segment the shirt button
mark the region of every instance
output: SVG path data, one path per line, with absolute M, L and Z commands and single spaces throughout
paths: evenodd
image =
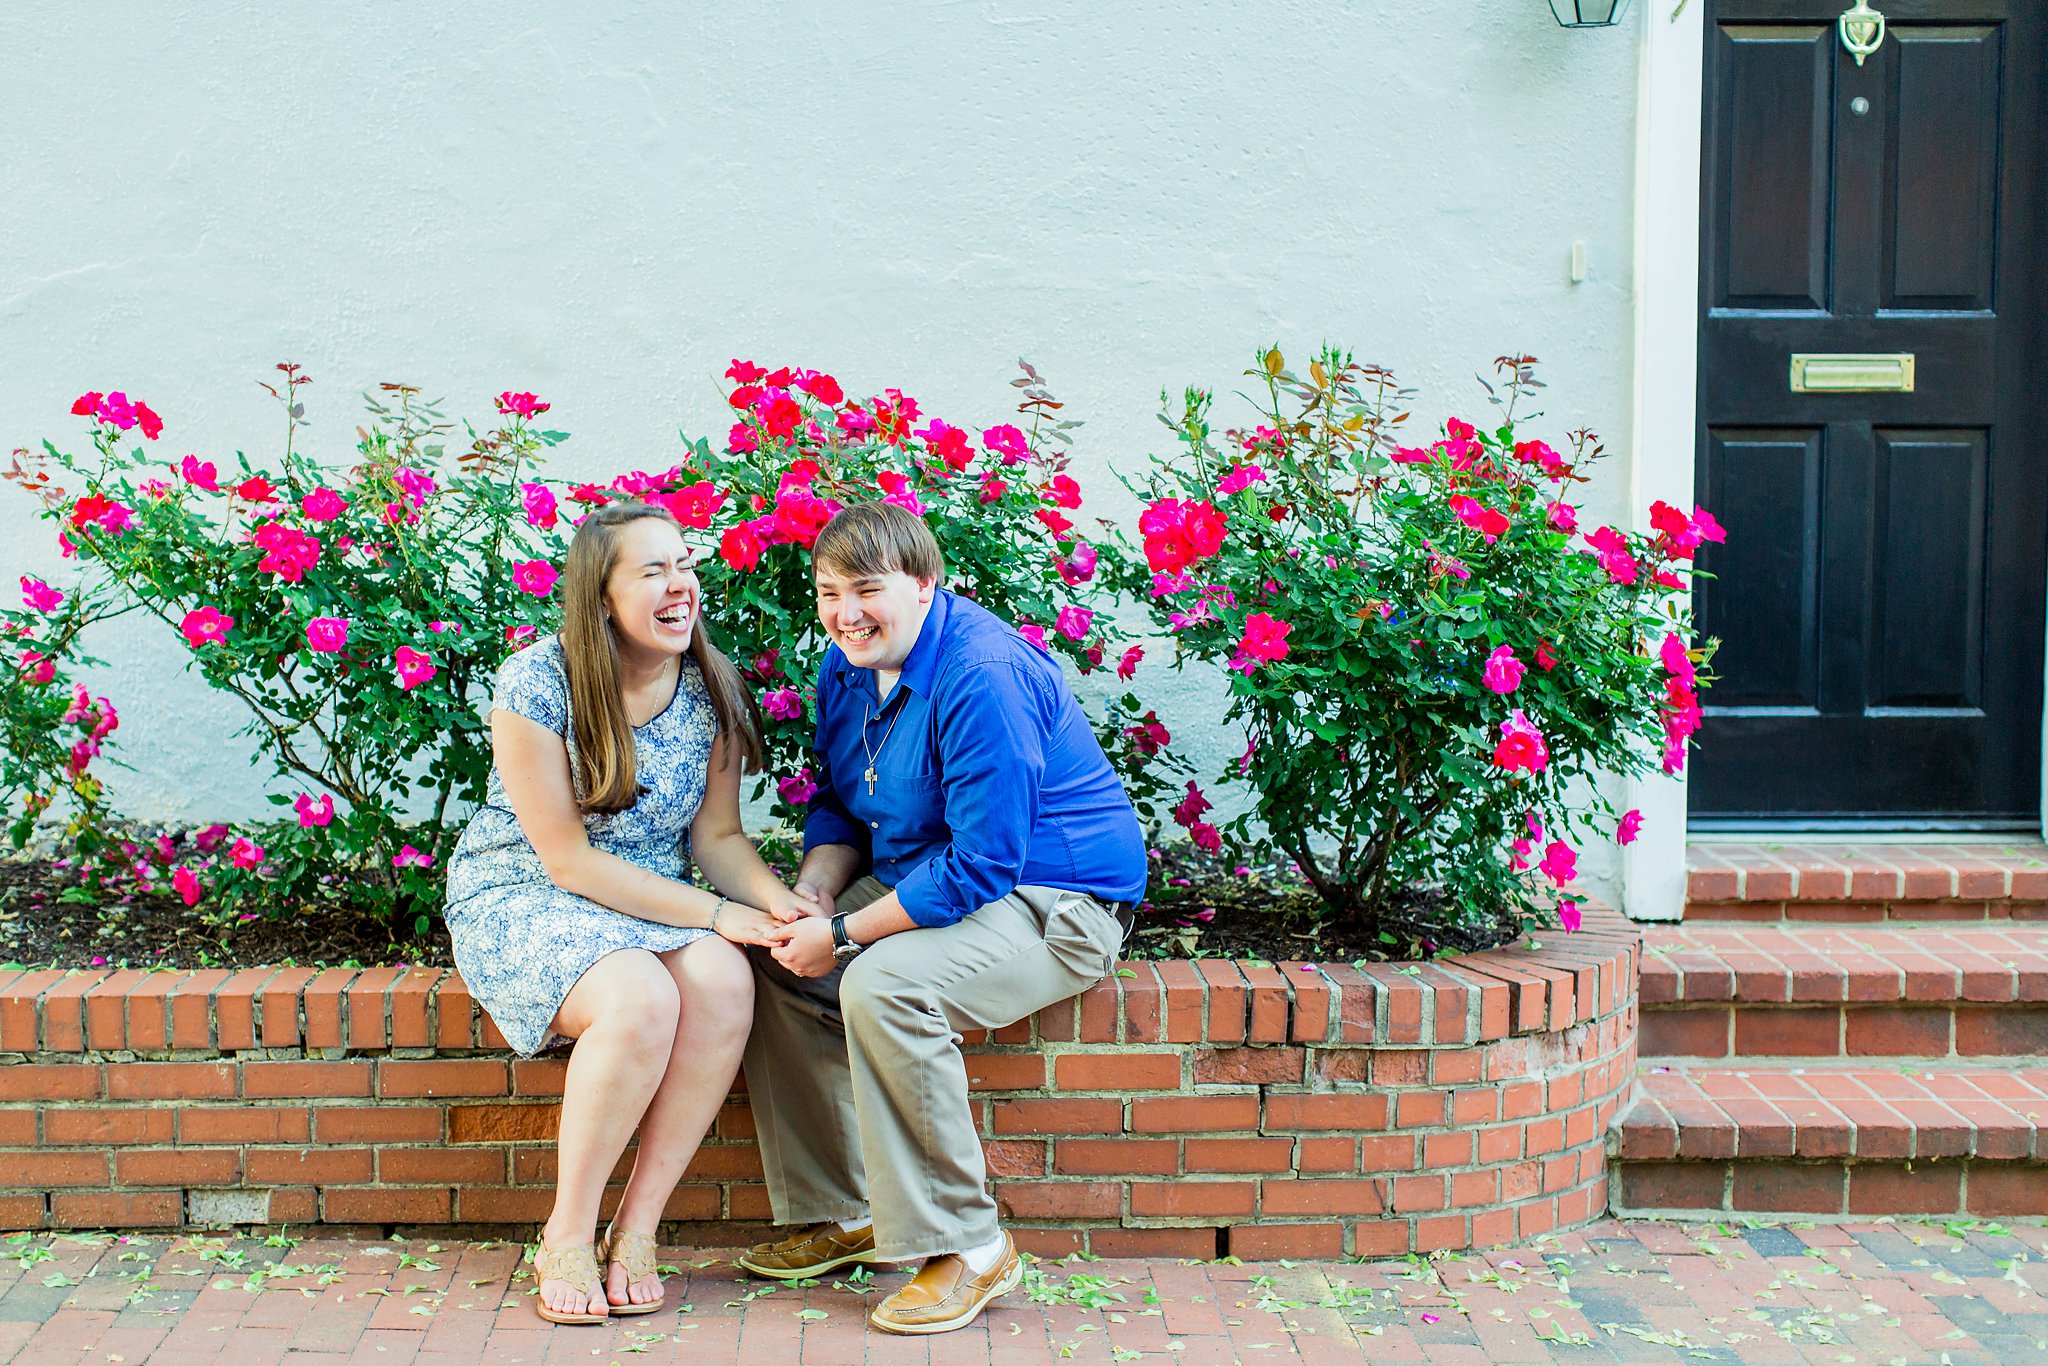
M 878 829 L 879 827 L 878 822 L 872 821 L 870 823 L 872 829 Z

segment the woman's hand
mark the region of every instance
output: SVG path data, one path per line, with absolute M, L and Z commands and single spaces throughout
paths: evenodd
M 779 944 L 780 922 L 766 912 L 750 907 L 729 902 L 717 912 L 715 932 L 730 942 L 741 945 L 754 945 L 772 948 Z
M 802 883 L 797 889 L 791 890 L 777 885 L 765 900 L 764 910 L 782 924 L 791 923 L 803 918 L 830 914 L 814 896 L 809 894 Z

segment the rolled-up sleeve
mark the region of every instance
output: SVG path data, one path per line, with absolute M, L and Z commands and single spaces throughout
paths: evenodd
M 803 829 L 803 847 L 805 852 L 818 845 L 831 844 L 848 845 L 860 850 L 865 860 L 871 849 L 868 829 L 851 815 L 836 790 L 828 750 L 828 717 L 834 692 L 827 665 L 821 671 L 816 691 L 817 719 L 813 749 L 814 779 L 818 788 L 807 806 Z
M 936 736 L 943 770 L 944 821 L 950 832 L 949 843 L 903 878 L 895 889 L 902 905 L 916 924 L 929 927 L 951 924 L 1013 891 L 1020 882 L 1037 813 L 1049 724 L 1039 683 L 1008 663 L 993 660 L 961 671 L 934 698 Z

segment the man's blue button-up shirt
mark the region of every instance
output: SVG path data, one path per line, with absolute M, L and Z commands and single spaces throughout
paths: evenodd
M 846 844 L 862 850 L 876 879 L 894 888 L 910 917 L 921 926 L 950 925 L 1026 883 L 1082 891 L 1107 901 L 1137 901 L 1146 889 L 1146 851 L 1136 815 L 1056 661 L 980 606 L 940 589 L 887 702 L 878 698 L 875 672 L 851 665 L 837 646 L 828 647 L 817 685 L 817 751 L 823 768 L 805 820 L 805 845 Z M 864 777 L 871 755 L 876 777 L 872 794 Z

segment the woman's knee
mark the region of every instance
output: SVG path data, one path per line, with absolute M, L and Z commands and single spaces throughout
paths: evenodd
M 680 1010 L 680 996 L 675 982 L 656 955 L 640 950 L 625 950 L 605 956 L 585 974 L 575 989 L 585 1018 L 580 1034 L 599 1027 L 638 1046 L 655 1047 L 674 1034 Z
M 666 957 L 680 997 L 681 1014 L 686 1018 L 693 1013 L 732 1022 L 742 1033 L 751 1022 L 756 975 L 744 951 L 722 938 L 712 937 L 694 943 Z

